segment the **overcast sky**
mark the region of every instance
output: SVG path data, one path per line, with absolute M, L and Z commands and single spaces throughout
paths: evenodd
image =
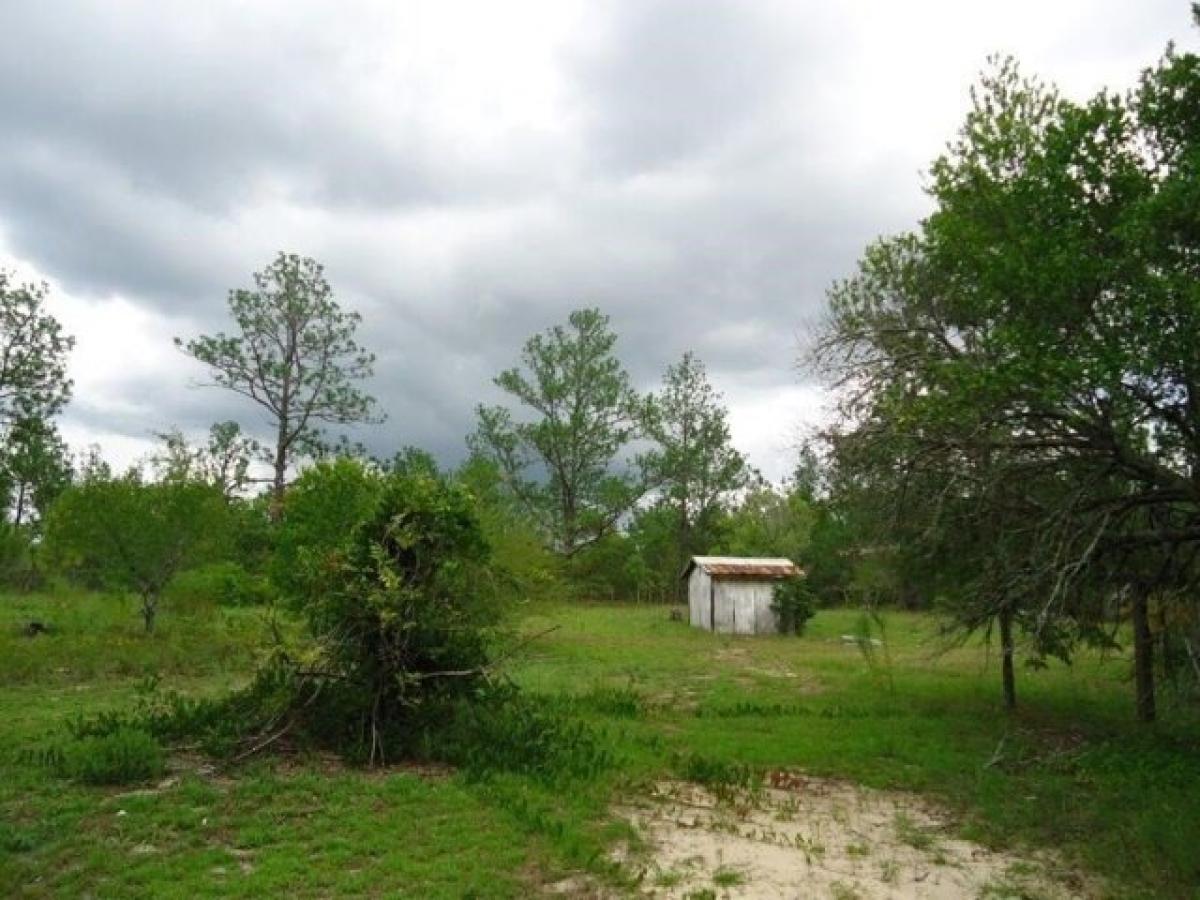
M 516 360 L 523 339 L 589 304 L 611 314 L 621 357 L 643 389 L 686 349 L 696 350 L 730 405 L 735 443 L 771 477 L 785 473 L 795 434 L 820 417 L 821 393 L 794 368 L 799 348 L 819 318 L 828 284 L 851 271 L 864 245 L 878 235 L 909 228 L 928 210 L 921 174 L 961 122 L 971 84 L 990 53 L 1007 53 L 1072 97 L 1129 85 L 1171 40 L 1196 45 L 1185 0 L 796 2 L 687 0 L 317 3 L 68 2 L 4 0 L 0 10 L 0 265 L 51 283 L 51 309 L 79 340 L 70 365 L 77 386 L 62 427 L 73 446 L 97 442 L 119 464 L 147 451 L 153 433 L 174 424 L 199 435 L 214 420 L 232 418 L 261 433 L 261 414 L 228 395 L 194 386 L 204 373 L 172 347 L 171 338 L 223 328 L 226 296 L 284 249 L 320 259 L 342 304 L 363 313 L 362 342 L 379 356 L 372 389 L 390 418 L 359 436 L 380 455 L 416 443 L 450 463 L 462 457 L 476 402 L 497 399 L 490 378 Z

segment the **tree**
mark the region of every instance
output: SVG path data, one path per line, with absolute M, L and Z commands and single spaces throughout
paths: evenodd
M 811 504 L 800 492 L 789 490 L 786 484 L 778 488 L 760 477 L 730 513 L 724 528 L 722 550 L 733 555 L 782 557 L 795 560 L 801 557 L 810 539 L 815 517 Z
M 485 539 L 492 550 L 491 570 L 497 591 L 515 602 L 562 599 L 565 586 L 561 578 L 561 559 L 546 546 L 536 523 L 507 487 L 502 473 L 495 460 L 472 453 L 454 473 L 454 482 L 469 492 L 474 500 L 477 514 Z M 414 457 L 408 466 L 395 466 L 393 471 L 419 473 L 412 463 L 420 461 Z M 424 469 L 427 475 L 435 470 Z
M 478 406 L 478 429 L 469 441 L 473 450 L 498 462 L 511 491 L 537 521 L 553 547 L 567 558 L 609 533 L 645 492 L 647 485 L 635 462 L 618 463 L 617 456 L 639 432 L 645 409 L 613 351 L 617 337 L 609 328 L 609 318 L 593 308 L 571 312 L 567 326 L 556 326 L 527 340 L 521 357 L 525 369 L 513 368 L 502 372 L 494 382 L 521 403 L 532 416 L 527 421 L 518 420 L 508 408 Z
M 68 487 L 50 509 L 45 523 L 45 541 L 49 558 L 67 573 L 82 574 L 111 589 L 131 591 L 139 595 L 146 633 L 153 632 L 162 591 L 179 571 L 221 558 L 228 536 L 228 505 L 220 492 L 210 485 L 189 481 L 144 482 L 136 471 L 119 478 L 96 478 Z
M 72 384 L 66 373 L 66 359 L 75 339 L 64 334 L 58 321 L 44 309 L 49 288 L 44 284 L 17 284 L 13 274 L 0 268 L 0 428 L 9 429 L 19 422 L 48 421 L 69 400 Z
M 1170 51 L 1127 98 L 1101 94 L 1084 104 L 1066 102 L 1004 61 L 983 81 L 960 137 L 931 169 L 935 211 L 914 234 L 880 242 L 869 250 L 856 276 L 831 291 L 832 322 L 817 356 L 841 388 L 843 422 L 834 437 L 841 466 L 883 491 L 931 560 L 968 552 L 976 574 L 952 598 L 968 628 L 988 627 L 998 618 L 1008 660 L 1012 626 L 1025 624 L 1035 653 L 1067 653 L 1075 639 L 1102 639 L 1100 624 L 1108 609 L 1122 609 L 1133 619 L 1137 710 L 1140 719 L 1154 718 L 1152 603 L 1178 604 L 1200 584 L 1200 370 L 1195 349 L 1200 339 L 1200 231 L 1196 218 L 1200 164 L 1200 58 Z
M 8 487 L 12 525 L 20 526 L 30 519 L 32 513 L 43 514 L 71 481 L 72 469 L 69 451 L 53 423 L 42 419 L 29 419 L 16 422 L 10 430 L 2 461 L 2 476 Z
M 296 458 L 321 442 L 320 424 L 348 424 L 380 421 L 373 413 L 375 401 L 357 385 L 373 373 L 374 357 L 356 344 L 355 335 L 361 316 L 343 311 L 335 299 L 320 264 L 310 258 L 281 252 L 273 263 L 254 276 L 255 290 L 232 290 L 227 304 L 239 333 L 204 336 L 186 342 L 176 339 L 176 345 L 211 369 L 215 384 L 254 401 L 267 412 L 275 435 L 269 458 L 273 471 L 272 485 L 276 514 L 281 510 L 287 473 Z
M 647 463 L 665 503 L 674 508 L 676 520 L 676 572 L 681 571 L 685 562 L 698 549 L 693 540 L 693 528 L 697 520 L 710 515 L 722 499 L 747 483 L 746 461 L 732 445 L 726 410 L 719 395 L 708 381 L 704 366 L 690 351 L 677 364 L 667 367 L 661 392 L 651 399 L 645 434 L 658 444 Z
M 226 421 L 212 424 L 206 444 L 199 447 L 193 447 L 177 427 L 157 434 L 162 447 L 150 460 L 164 480 L 199 480 L 212 484 L 230 499 L 241 493 L 252 481 L 249 472 L 252 461 L 261 449 L 257 441 L 243 433 L 237 422 Z

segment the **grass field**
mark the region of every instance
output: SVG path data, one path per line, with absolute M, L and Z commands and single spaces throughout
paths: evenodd
M 1168 701 L 1163 723 L 1149 730 L 1133 724 L 1126 658 L 1086 656 L 1073 665 L 1020 673 L 1021 712 L 1007 717 L 1000 708 L 997 661 L 981 643 L 939 654 L 936 622 L 924 615 L 893 613 L 885 617 L 884 643 L 868 656 L 841 638 L 859 625 L 857 612 L 838 610 L 819 612 L 804 638 L 728 638 L 692 630 L 659 607 L 554 607 L 523 611 L 518 629 L 527 635 L 553 628 L 514 659 L 509 675 L 526 690 L 594 725 L 616 762 L 604 773 L 568 786 L 512 775 L 474 779 L 446 770 L 399 766 L 381 771 L 353 770 L 327 758 L 263 759 L 227 772 L 187 753 L 176 754 L 166 776 L 133 789 L 89 787 L 65 780 L 39 765 L 30 752 L 60 738 L 70 717 L 128 704 L 147 675 L 183 692 L 218 692 L 246 679 L 266 628 L 258 610 L 201 610 L 190 616 L 164 614 L 157 635 L 142 637 L 134 608 L 108 598 L 81 596 L 0 599 L 0 715 L 6 738 L 0 767 L 0 894 L 8 896 L 330 896 L 354 894 L 425 897 L 519 897 L 581 870 L 619 891 L 630 887 L 606 862 L 606 850 L 631 831 L 608 813 L 614 802 L 667 775 L 696 777 L 737 767 L 786 768 L 926 794 L 950 810 L 958 833 L 993 847 L 1058 849 L 1069 862 L 1105 877 L 1113 896 L 1193 897 L 1200 887 L 1200 722 Z M 53 633 L 27 638 L 20 627 L 33 618 L 48 623 Z

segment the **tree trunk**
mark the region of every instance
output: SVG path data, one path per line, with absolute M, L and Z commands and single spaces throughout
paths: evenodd
M 1005 709 L 1012 710 L 1016 708 L 1016 697 L 1014 663 L 1014 646 L 1012 630 L 1013 620 L 1012 608 L 1006 604 L 999 610 L 999 626 L 1002 655 L 1002 676 Z
M 14 524 L 20 526 L 22 522 L 25 504 L 26 494 L 26 484 L 22 480 L 18 492 L 16 506 L 14 514 Z
M 1145 592 L 1135 588 L 1133 595 L 1132 614 L 1134 641 L 1135 693 L 1137 718 L 1143 722 L 1152 722 L 1156 719 L 1154 673 L 1154 643 L 1149 621 L 1148 600 Z
M 157 601 L 157 597 L 150 595 L 143 595 L 142 600 L 142 612 L 146 634 L 152 634 L 155 629 L 155 625 Z
M 270 506 L 270 516 L 273 522 L 278 522 L 282 520 L 284 495 L 286 485 L 287 451 L 286 443 L 287 439 L 286 422 L 281 420 L 278 431 L 276 448 L 273 463 L 274 473 L 272 487 L 272 500 Z

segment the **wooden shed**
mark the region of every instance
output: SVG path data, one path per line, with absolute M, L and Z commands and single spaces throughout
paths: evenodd
M 692 626 L 723 633 L 746 634 L 776 633 L 777 617 L 772 607 L 774 586 L 778 581 L 804 574 L 793 562 L 785 558 L 766 558 L 694 556 L 680 576 L 688 582 L 689 621 Z

